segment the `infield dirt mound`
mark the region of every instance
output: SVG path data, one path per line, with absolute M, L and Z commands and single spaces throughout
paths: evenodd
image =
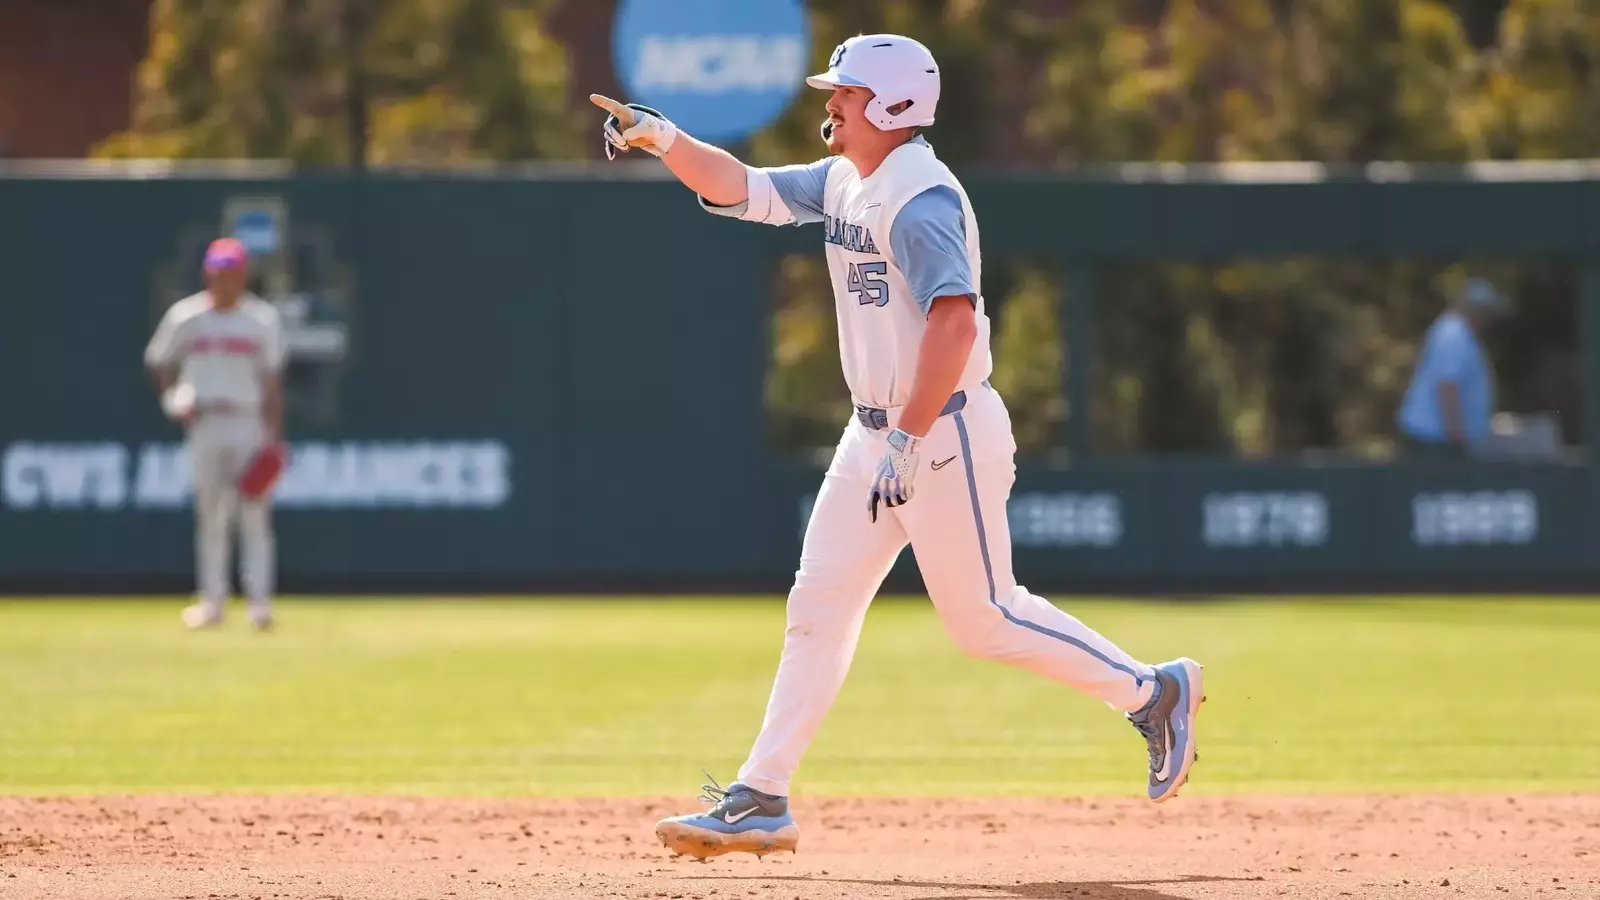
M 0 899 L 99 900 L 106 898 L 236 898 L 422 900 L 445 898 L 675 898 L 703 900 L 875 897 L 915 900 L 1074 898 L 1078 900 L 1186 900 L 1190 898 L 1600 898 L 1600 797 L 1500 797 L 1179 799 L 1159 809 L 1140 802 L 1089 800 L 796 800 L 803 835 L 799 855 L 723 857 L 705 864 L 670 857 L 652 836 L 656 818 L 692 810 L 694 805 L 660 800 L 510 801 L 340 797 L 0 799 Z

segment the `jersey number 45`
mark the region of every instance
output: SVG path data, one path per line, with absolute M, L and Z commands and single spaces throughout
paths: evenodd
M 887 273 L 887 262 L 880 262 L 866 263 L 850 263 L 848 267 L 847 290 L 857 294 L 860 305 L 874 305 L 884 307 L 889 301 L 887 281 L 874 276 L 881 276 Z

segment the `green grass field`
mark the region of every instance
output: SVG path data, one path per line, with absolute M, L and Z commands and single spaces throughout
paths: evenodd
M 0 791 L 9 794 L 303 792 L 577 796 L 693 795 L 704 767 L 730 781 L 759 724 L 782 640 L 783 604 L 769 600 L 287 601 L 279 633 L 249 633 L 239 606 L 219 633 L 185 633 L 176 620 L 181 601 L 0 601 Z M 1579 601 L 1344 601 L 1173 604 L 1064 601 L 1060 604 L 1148 661 L 1186 653 L 1206 663 L 1210 698 L 1201 720 L 1202 762 L 1190 787 L 1192 794 L 1455 791 L 1600 791 L 1600 603 Z M 870 614 L 851 678 L 801 772 L 797 793 L 820 795 L 1125 795 L 1142 791 L 1143 744 L 1131 727 L 1104 706 L 1028 673 L 967 659 L 954 650 L 925 601 L 880 601 Z

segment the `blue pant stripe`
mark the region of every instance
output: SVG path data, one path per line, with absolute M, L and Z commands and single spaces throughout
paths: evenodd
M 961 412 L 955 412 L 954 419 L 958 433 L 981 554 L 987 578 L 990 603 L 1011 623 L 1080 648 L 1105 664 L 1134 678 L 1136 687 L 1142 686 L 1144 680 L 1139 673 L 1110 659 L 1094 648 L 1070 636 L 1019 618 L 1003 606 L 998 601 L 976 482 L 968 432 Z

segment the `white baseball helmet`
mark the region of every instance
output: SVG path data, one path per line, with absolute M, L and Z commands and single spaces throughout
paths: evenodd
M 828 72 L 806 78 L 806 83 L 813 88 L 830 90 L 840 85 L 866 87 L 876 95 L 866 104 L 867 117 L 878 130 L 933 125 L 940 88 L 938 68 L 930 51 L 922 44 L 908 37 L 890 34 L 876 34 L 852 37 L 837 47 L 830 58 Z M 893 115 L 889 110 L 909 101 L 909 105 Z

